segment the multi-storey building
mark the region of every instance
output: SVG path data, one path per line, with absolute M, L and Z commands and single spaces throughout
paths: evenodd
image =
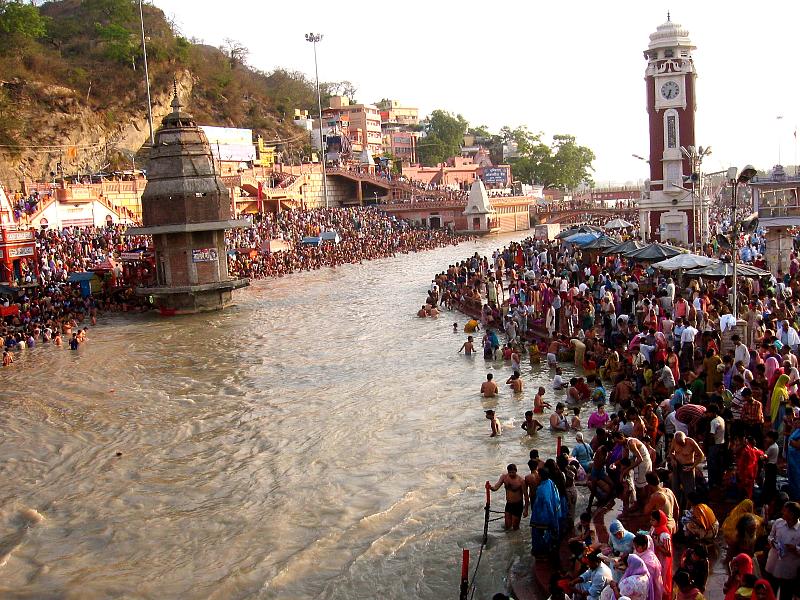
M 353 153 L 359 153 L 365 148 L 374 154 L 380 154 L 383 149 L 383 138 L 381 126 L 381 117 L 378 109 L 375 105 L 361 104 L 351 104 L 348 98 L 344 96 L 333 96 L 330 100 L 330 107 L 323 109 L 323 127 L 339 126 L 349 138 L 352 145 Z

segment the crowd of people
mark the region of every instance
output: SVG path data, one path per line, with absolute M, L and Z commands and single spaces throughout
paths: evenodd
M 470 336 L 458 352 L 483 355 L 487 361 L 503 360 L 512 370 L 506 383 L 514 394 L 523 394 L 522 365 L 527 356 L 532 368 L 545 358 L 553 374 L 552 393 L 562 396 L 545 422 L 545 390 L 541 387 L 521 422 L 526 435 L 534 435 L 541 425 L 537 417 L 562 437 L 574 432 L 575 446 L 561 445 L 556 457 L 544 461 L 534 449 L 527 458 L 527 475 L 511 464 L 490 489 L 506 488 L 505 527 L 512 531 L 530 516 L 532 554 L 552 556 L 552 547 L 562 541 L 569 559 L 554 561 L 550 593 L 555 598 L 570 595 L 576 599 L 701 600 L 707 585 L 710 553 L 725 541 L 725 600 L 792 600 L 800 591 L 800 377 L 797 363 L 800 350 L 800 279 L 778 271 L 765 279 L 739 278 L 738 313 L 747 326 L 735 325 L 731 281 L 674 276 L 613 253 L 584 252 L 575 244 L 527 239 L 484 256 L 474 255 L 438 274 L 432 282 L 425 307 L 460 310 L 470 317 L 464 329 Z M 620 501 L 622 510 L 603 541 L 598 538 L 594 520 Z M 590 498 L 576 523 L 577 486 L 585 485 Z M 494 409 L 486 413 L 494 437 L 502 434 L 502 420 Z M 481 386 L 482 397 L 495 397 L 500 390 L 489 375 Z M 562 369 L 566 362 L 574 363 L 575 376 L 565 380 Z M 579 411 L 587 405 L 594 408 L 584 423 Z M 793 272 L 800 265 L 792 255 Z
M 119 259 L 125 253 L 148 250 L 151 244 L 150 236 L 126 236 L 123 225 L 104 227 L 72 227 L 59 230 L 48 229 L 36 231 L 36 259 L 21 259 L 19 272 L 0 295 L 0 306 L 18 308 L 15 312 L 10 311 L 0 322 L 4 348 L 3 366 L 11 366 L 17 353 L 40 344 L 60 345 L 71 341 L 72 335 L 87 323 L 95 324 L 101 311 L 141 311 L 150 308 L 148 298 L 135 294 L 135 286 L 152 280 L 154 266 L 144 260 L 123 264 Z M 459 242 L 465 239 L 448 231 L 415 228 L 374 208 L 330 208 L 286 211 L 277 215 L 265 214 L 249 228 L 232 230 L 227 234 L 229 272 L 232 276 L 255 278 L 283 276 L 291 273 L 421 251 Z M 88 294 L 78 281 L 70 281 L 71 274 L 95 270 L 103 284 Z M 326 240 L 313 244 L 303 244 L 303 238 L 317 236 L 326 231 L 336 233 L 338 240 Z M 286 243 L 280 250 L 270 250 L 269 242 L 276 239 Z
M 416 252 L 459 243 L 466 238 L 442 229 L 415 228 L 373 207 L 356 207 L 285 211 L 275 215 L 265 215 L 250 228 L 229 231 L 227 237 L 229 252 L 229 273 L 239 277 L 259 278 L 281 276 L 292 273 L 393 256 L 400 253 Z M 284 240 L 289 246 L 288 250 L 271 252 L 267 244 L 274 239 Z M 303 243 L 304 238 L 318 238 L 325 232 L 336 232 L 340 241 L 326 240 Z

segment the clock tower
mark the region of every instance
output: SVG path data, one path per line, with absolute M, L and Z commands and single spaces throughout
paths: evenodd
M 684 187 L 684 178 L 692 173 L 690 161 L 683 150 L 695 145 L 695 87 L 696 73 L 692 57 L 693 46 L 686 29 L 671 20 L 668 13 L 667 19 L 650 37 L 650 43 L 644 53 L 647 64 L 645 75 L 650 144 L 649 162 L 650 166 L 650 181 L 640 202 L 640 223 L 643 237 L 686 243 L 694 237 L 690 229 L 695 221 L 693 205 L 701 212 L 700 201 L 693 200 L 690 186 Z

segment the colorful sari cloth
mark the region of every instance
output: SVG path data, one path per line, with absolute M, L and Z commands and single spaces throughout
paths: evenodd
M 754 592 L 752 598 L 755 599 L 756 597 L 756 590 L 762 587 L 766 590 L 766 600 L 776 600 L 776 597 L 772 588 L 771 584 L 765 579 L 759 579 L 754 583 L 753 588 Z
M 725 600 L 735 600 L 739 588 L 745 575 L 752 574 L 754 569 L 752 559 L 748 554 L 740 553 L 731 560 L 730 565 L 731 576 L 726 584 L 729 586 L 725 594 Z
M 659 519 L 656 525 L 652 527 L 650 533 L 654 541 L 654 551 L 661 564 L 661 568 L 663 588 L 663 600 L 672 600 L 672 569 L 673 557 L 672 538 L 667 525 L 667 519 L 666 515 L 663 511 L 659 510 Z
M 648 545 L 646 550 L 642 553 L 636 552 L 636 554 L 644 563 L 647 568 L 653 588 L 654 596 L 655 600 L 662 600 L 663 594 L 663 587 L 661 571 L 661 564 L 653 549 L 654 547 L 652 537 L 648 534 L 646 534 Z
M 657 600 L 654 595 L 654 588 L 647 568 L 643 560 L 635 554 L 630 554 L 627 559 L 627 569 L 620 580 L 618 585 L 620 594 L 628 597 L 632 600 Z
M 789 395 L 788 390 L 789 376 L 783 373 L 778 379 L 773 390 L 769 407 L 769 414 L 773 429 L 777 429 L 782 419 L 778 420 L 780 409 L 783 407 L 785 411 L 786 402 L 788 402 Z
M 729 514 L 724 521 L 721 528 L 723 532 L 727 544 L 731 545 L 736 541 L 737 535 L 736 527 L 740 519 L 746 515 L 750 515 L 755 519 L 757 526 L 757 531 L 763 534 L 763 519 L 754 513 L 755 510 L 753 501 L 749 499 L 745 499 L 740 502 Z
M 800 498 L 800 448 L 794 447 L 793 443 L 800 442 L 800 427 L 798 427 L 792 433 L 788 439 L 787 466 L 789 486 L 789 492 L 790 498 Z
M 559 540 L 560 522 L 562 517 L 561 510 L 561 500 L 557 489 L 553 481 L 545 478 L 538 486 L 536 490 L 536 498 L 532 506 L 530 523 L 532 530 L 532 551 L 535 555 L 549 552 L 552 548 L 557 547 Z
M 740 452 L 737 461 L 737 473 L 736 471 L 737 485 L 748 498 L 752 498 L 753 491 L 758 470 L 759 459 L 764 455 L 763 451 L 752 446 L 749 442 L 745 442 L 744 446 Z
M 629 554 L 633 552 L 633 542 L 635 537 L 634 533 L 627 531 L 620 521 L 616 520 L 609 525 L 609 543 L 615 553 L 624 554 Z M 622 537 L 618 537 L 617 533 L 622 533 Z

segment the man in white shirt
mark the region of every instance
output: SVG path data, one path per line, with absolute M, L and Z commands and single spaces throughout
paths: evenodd
M 609 567 L 601 560 L 598 552 L 593 552 L 586 557 L 589 568 L 570 583 L 574 586 L 574 598 L 590 600 L 598 600 L 602 591 L 613 581 L 613 576 Z
M 695 350 L 694 343 L 698 330 L 690 324 L 683 329 L 681 336 L 681 368 L 687 370 L 693 370 L 694 364 L 694 352 Z
M 796 502 L 787 502 L 783 508 L 782 514 L 783 518 L 776 520 L 772 527 L 769 537 L 770 548 L 765 569 L 774 591 L 776 598 L 780 595 L 780 600 L 791 600 L 798 589 L 798 577 L 800 573 L 800 520 L 800 505 Z
M 741 342 L 741 338 L 738 334 L 734 334 L 731 338 L 731 340 L 734 344 L 735 351 L 734 352 L 734 362 L 741 361 L 745 367 L 749 366 L 750 361 L 750 357 L 749 350 L 745 344 Z
M 711 417 L 709 424 L 710 439 L 707 448 L 708 482 L 709 487 L 722 484 L 724 467 L 723 462 L 723 458 L 725 451 L 725 423 L 723 419 L 719 414 L 720 410 L 719 406 L 714 403 L 707 407 L 706 415 Z

